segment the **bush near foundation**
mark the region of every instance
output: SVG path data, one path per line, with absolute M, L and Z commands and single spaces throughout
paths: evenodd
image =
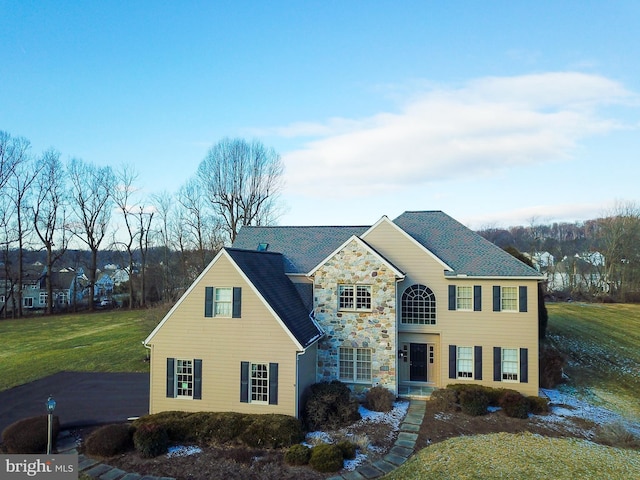
M 541 414 L 549 412 L 548 399 L 534 396 L 526 397 L 514 389 L 496 388 L 472 384 L 450 384 L 443 390 L 436 390 L 431 397 L 442 411 L 452 411 L 453 405 L 459 405 L 463 412 L 474 416 L 486 414 L 488 406 L 500 407 L 507 416 L 518 418 L 527 418 L 528 413 Z M 452 393 L 444 393 L 448 391 Z
M 349 441 L 343 440 L 345 441 L 338 442 L 336 445 L 341 451 L 343 455 L 343 459 L 348 460 L 352 460 L 356 458 L 357 445 Z
M 353 396 L 347 385 L 339 381 L 315 383 L 309 387 L 309 389 L 304 410 L 304 420 L 306 425 L 309 430 L 332 430 L 347 426 L 360 419 L 359 406 L 358 402 Z
M 133 429 L 131 424 L 126 423 L 122 424 L 112 424 L 103 426 L 95 430 L 88 436 L 84 442 L 84 451 L 87 455 L 101 457 L 111 457 L 125 452 L 133 448 Z
M 365 404 L 369 410 L 380 412 L 388 412 L 392 410 L 395 399 L 395 395 L 389 390 L 381 386 L 374 386 L 367 391 L 365 395 Z
M 499 401 L 499 405 L 508 417 L 526 419 L 528 416 L 530 405 L 528 399 L 517 391 L 506 391 L 501 397 Z
M 152 458 L 167 453 L 169 445 L 169 437 L 167 431 L 163 426 L 155 424 L 145 424 L 147 425 L 142 425 L 136 429 L 133 436 L 134 446 L 141 456 L 145 458 Z
M 462 412 L 472 416 L 478 416 L 486 414 L 490 403 L 488 395 L 481 389 L 466 389 L 459 392 L 459 399 Z
M 2 433 L 2 441 L 8 454 L 37 454 L 46 453 L 48 440 L 48 415 L 42 415 L 28 418 L 17 421 L 5 428 Z M 52 441 L 54 445 L 60 429 L 59 418 L 54 414 L 52 428 Z

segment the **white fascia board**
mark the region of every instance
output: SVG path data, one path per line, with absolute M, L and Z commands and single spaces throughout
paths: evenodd
M 144 345 L 148 345 L 150 341 L 173 313 L 181 304 L 187 297 L 200 281 L 218 260 L 224 253 L 228 258 L 228 255 L 223 247 L 217 254 L 214 258 L 205 268 L 201 273 L 169 311 L 160 322 L 148 336 L 144 341 Z
M 355 241 L 364 249 L 368 251 L 376 257 L 380 262 L 385 264 L 390 267 L 396 277 L 401 279 L 405 279 L 405 274 L 397 269 L 395 266 L 377 252 L 373 247 L 369 245 L 356 235 L 353 235 L 332 252 L 307 274 L 308 277 L 312 277 L 318 269 L 350 243 L 350 242 Z
M 362 238 L 366 240 L 366 236 L 378 226 L 382 223 L 388 223 L 399 232 L 401 233 L 408 239 L 426 253 L 439 263 L 445 270 L 454 272 L 454 269 L 447 264 L 432 252 L 397 225 L 392 221 L 385 215 L 365 232 L 362 234 Z

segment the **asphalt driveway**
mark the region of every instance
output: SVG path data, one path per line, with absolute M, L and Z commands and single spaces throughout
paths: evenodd
M 121 422 L 128 418 L 147 414 L 149 407 L 149 373 L 104 373 L 82 372 L 61 372 L 36 381 L 0 392 L 0 434 L 9 424 L 21 419 L 46 413 L 45 403 L 49 395 L 53 395 L 57 405 L 54 413 L 59 417 L 61 428 L 69 428 Z

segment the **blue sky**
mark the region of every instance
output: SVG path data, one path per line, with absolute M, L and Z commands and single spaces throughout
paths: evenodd
M 285 210 L 280 225 L 372 224 L 385 214 L 393 218 L 405 210 L 443 210 L 472 228 L 590 219 L 610 212 L 616 202 L 640 202 L 638 179 L 640 172 L 640 1 L 395 1 L 244 2 L 42 1 L 0 0 L 0 129 L 30 139 L 35 153 L 54 146 L 65 159 L 76 157 L 102 165 L 134 164 L 144 193 L 175 192 L 195 171 L 209 148 L 224 136 L 256 138 L 279 151 L 286 166 Z

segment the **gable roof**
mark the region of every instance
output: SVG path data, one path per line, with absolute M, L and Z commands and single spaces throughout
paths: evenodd
M 311 318 L 310 313 L 304 305 L 296 288 L 286 275 L 284 267 L 284 258 L 282 254 L 271 252 L 260 252 L 253 250 L 246 250 L 231 248 L 226 248 L 225 250 L 255 288 L 280 319 L 302 347 L 305 348 L 315 342 L 323 333 Z
M 354 241 L 364 249 L 368 251 L 376 257 L 380 263 L 386 264 L 398 279 L 403 279 L 406 275 L 391 262 L 378 252 L 370 245 L 366 241 L 355 235 L 353 235 L 339 246 L 329 255 L 311 270 L 308 274 L 310 276 L 332 257 L 337 254 L 351 242 Z
M 397 225 L 409 235 L 451 267 L 454 275 L 482 276 L 487 277 L 543 277 L 538 271 L 520 261 L 483 237 L 441 211 L 406 211 L 393 221 Z
M 284 269 L 287 274 L 306 274 L 327 257 L 340 245 L 354 235 L 359 236 L 367 230 L 369 226 L 243 226 L 233 244 L 233 248 L 252 250 L 256 250 L 260 244 L 268 244 L 267 251 L 272 252 L 279 252 L 283 254 L 285 260 Z

